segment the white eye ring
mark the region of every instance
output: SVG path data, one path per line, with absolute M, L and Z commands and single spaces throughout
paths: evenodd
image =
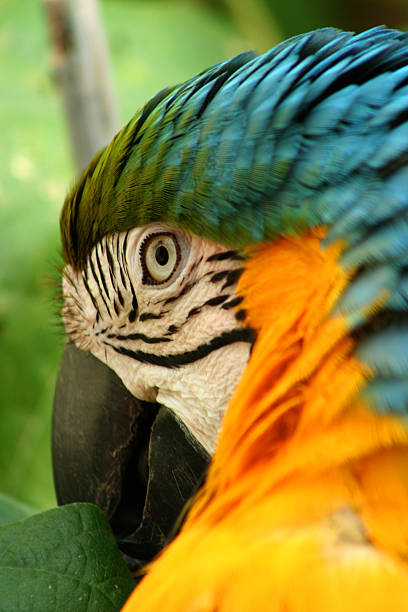
M 149 235 L 144 239 L 140 249 L 141 264 L 143 271 L 143 282 L 147 284 L 160 284 L 168 281 L 177 269 L 179 265 L 181 257 L 180 247 L 174 234 L 161 232 Z

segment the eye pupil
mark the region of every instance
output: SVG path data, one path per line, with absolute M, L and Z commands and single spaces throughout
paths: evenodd
M 167 248 L 162 245 L 160 245 L 156 250 L 155 254 L 155 258 L 158 264 L 163 266 L 167 264 L 169 260 L 169 254 Z
M 146 236 L 140 246 L 140 261 L 143 273 L 143 282 L 146 284 L 161 284 L 165 283 L 171 279 L 178 269 L 182 254 L 177 237 L 173 232 L 155 232 Z

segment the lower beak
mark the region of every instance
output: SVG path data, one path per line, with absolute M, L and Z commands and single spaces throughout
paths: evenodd
M 105 513 L 110 522 L 119 546 L 130 568 L 136 569 L 153 558 L 165 543 L 184 505 L 195 491 L 209 462 L 209 455 L 171 411 L 160 405 L 140 401 L 133 397 L 113 371 L 92 355 L 79 349 L 71 342 L 66 342 L 55 391 L 52 433 L 52 455 L 55 486 L 58 504 L 89 502 L 98 505 Z

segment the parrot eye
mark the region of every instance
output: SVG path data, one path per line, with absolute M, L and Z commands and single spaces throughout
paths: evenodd
M 149 234 L 143 241 L 140 250 L 141 261 L 143 272 L 143 282 L 149 284 L 160 284 L 169 280 L 178 267 L 181 257 L 181 252 L 180 247 L 174 235 L 169 233 Z

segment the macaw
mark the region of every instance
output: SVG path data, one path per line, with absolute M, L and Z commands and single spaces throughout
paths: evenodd
M 359 611 L 408 611 L 408 34 L 380 27 L 356 35 L 328 28 L 291 38 L 262 55 L 244 54 L 206 70 L 185 83 L 157 94 L 92 162 L 66 201 L 60 218 L 64 260 L 62 317 L 74 351 L 88 353 L 120 378 L 127 394 L 146 403 L 146 412 L 155 401 L 169 409 L 193 446 L 213 455 L 203 486 L 195 493 L 175 538 L 144 571 L 144 576 L 124 607 L 125 612 L 165 611 Z M 57 482 L 62 476 L 58 416 L 54 432 Z M 62 414 L 64 379 L 59 385 L 56 413 Z M 172 440 L 162 441 L 159 453 L 165 458 Z

